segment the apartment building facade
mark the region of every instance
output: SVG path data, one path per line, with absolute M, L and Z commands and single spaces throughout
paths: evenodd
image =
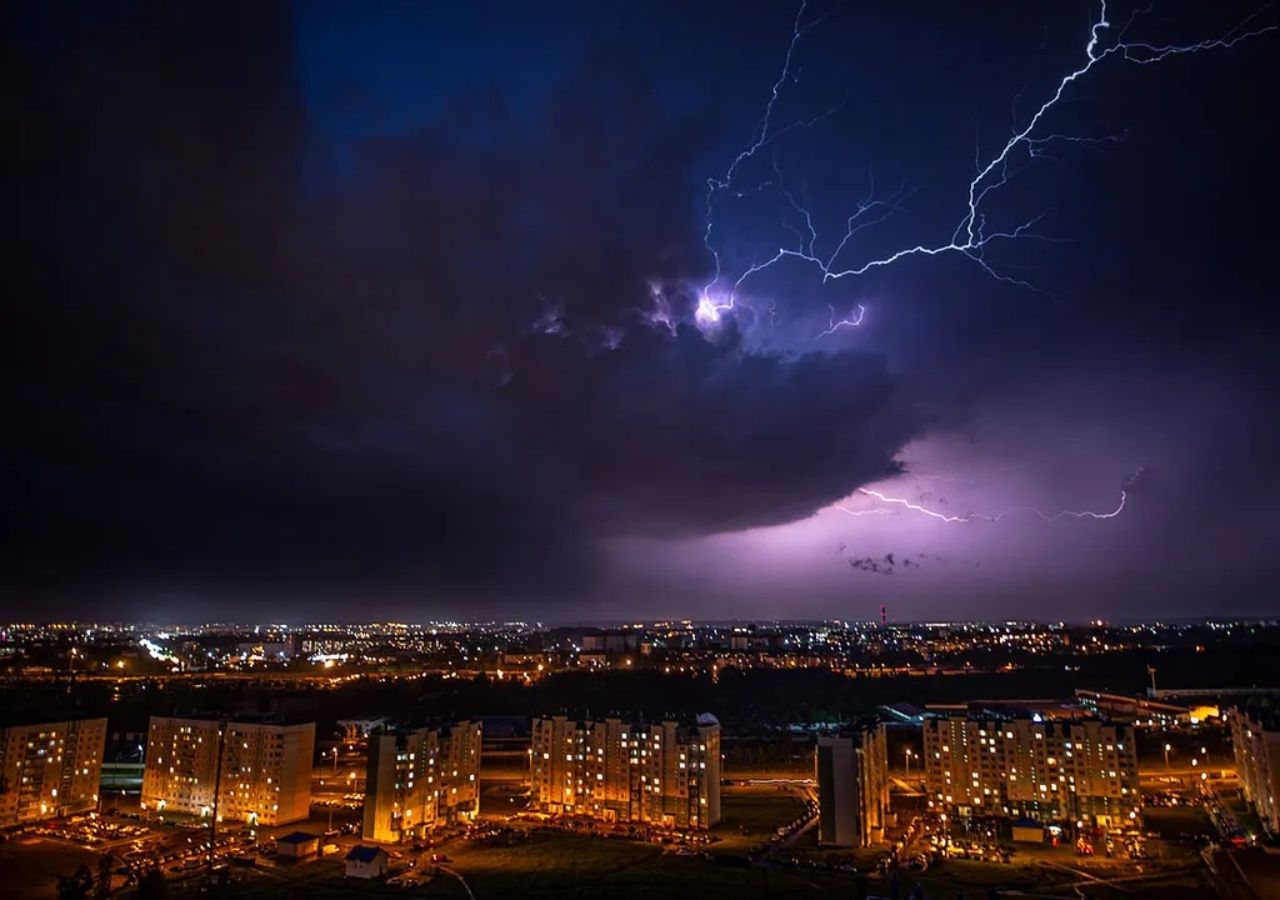
M 94 810 L 98 802 L 102 760 L 108 720 L 99 718 L 0 727 L 0 828 Z
M 479 805 L 479 771 L 482 743 L 481 723 L 464 720 L 443 726 L 412 729 L 383 728 L 370 734 L 362 833 L 365 840 L 380 842 L 396 842 L 422 836 L 442 824 L 475 819 Z
M 1252 804 L 1265 829 L 1272 835 L 1280 834 L 1280 710 L 1244 707 L 1235 707 L 1228 711 L 1227 718 L 1231 733 L 1236 768 L 1243 786 L 1246 800 Z
M 615 717 L 595 722 L 556 716 L 533 720 L 530 761 L 533 802 L 539 810 L 554 815 L 581 815 L 606 821 L 630 822 L 686 829 L 705 829 L 720 821 L 720 790 L 721 774 L 720 725 L 714 717 L 704 713 L 691 722 L 631 723 Z
M 148 733 L 141 799 L 143 809 L 158 813 L 178 813 L 206 817 L 216 813 L 219 819 L 271 826 L 303 820 L 309 816 L 312 767 L 315 744 L 315 723 L 287 725 L 152 716 Z
M 953 715 L 924 722 L 925 775 L 930 807 L 964 816 L 989 816 L 1029 818 L 1042 823 L 1078 822 L 1111 827 L 1137 823 L 1141 810 L 1134 727 L 1093 720 L 1044 722 L 1031 718 L 1003 719 Z

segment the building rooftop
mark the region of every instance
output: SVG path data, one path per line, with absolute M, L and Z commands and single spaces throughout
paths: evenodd
M 369 737 L 393 736 L 399 738 L 404 738 L 420 732 L 434 732 L 441 736 L 446 736 L 454 728 L 460 726 L 474 726 L 483 727 L 483 723 L 477 718 L 444 719 L 438 716 L 429 718 L 389 720 L 385 719 L 367 733 Z
M 348 861 L 355 861 L 365 863 L 370 863 L 376 860 L 379 854 L 386 854 L 382 848 L 362 845 L 357 845 L 344 857 Z
M 306 832 L 298 831 L 289 834 L 276 839 L 277 843 L 292 844 L 301 844 L 313 841 L 318 840 L 318 836 Z
M 288 717 L 276 712 L 267 713 L 239 711 L 224 713 L 204 711 L 169 715 L 152 715 L 151 719 L 178 721 L 213 725 L 224 723 L 228 726 L 267 726 L 281 728 L 304 728 L 308 726 L 314 727 L 314 721 L 304 717 L 300 718 Z
M 879 707 L 890 719 L 903 722 L 919 725 L 926 719 L 936 715 L 915 704 L 902 702 L 892 704 Z
M 1025 722 L 1043 726 L 1047 729 L 1057 728 L 1065 733 L 1071 726 L 1095 723 L 1119 728 L 1132 726 L 1129 722 L 1090 712 L 1081 712 L 1071 716 L 1058 718 L 1029 710 L 1023 710 L 1013 713 L 983 708 L 982 709 L 954 710 L 947 715 L 934 717 L 936 721 L 943 723 L 960 719 L 971 723 L 989 724 Z
M 851 738 L 860 738 L 868 732 L 873 731 L 883 723 L 879 715 L 871 714 L 852 718 L 846 721 L 816 730 L 819 737 Z
M 661 726 L 671 722 L 682 728 L 721 726 L 718 718 L 710 712 L 695 713 L 670 714 L 654 717 L 640 713 L 622 714 L 613 711 L 600 715 L 587 714 L 578 716 L 560 709 L 555 712 L 533 717 L 537 719 L 553 720 L 559 718 L 581 725 L 588 723 L 603 723 L 611 721 L 617 721 L 629 728 L 644 728 Z

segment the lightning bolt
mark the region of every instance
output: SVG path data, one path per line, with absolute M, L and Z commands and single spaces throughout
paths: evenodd
M 694 319 L 701 325 L 715 324 L 738 303 L 739 291 L 748 279 L 786 259 L 796 258 L 818 269 L 823 284 L 857 276 L 913 258 L 959 254 L 999 281 L 1036 291 L 1032 283 L 997 270 L 986 258 L 986 249 L 995 244 L 1026 239 L 1055 240 L 1035 230 L 1040 217 L 997 230 L 988 230 L 983 203 L 1023 167 L 1010 168 L 1021 148 L 1030 160 L 1044 156 L 1046 145 L 1063 142 L 1098 144 L 1121 140 L 1121 136 L 1090 138 L 1041 133 L 1048 116 L 1062 101 L 1069 88 L 1110 59 L 1141 65 L 1157 64 L 1174 57 L 1231 48 L 1240 43 L 1279 30 L 1275 24 L 1248 28 L 1263 10 L 1254 13 L 1222 37 L 1185 44 L 1155 44 L 1127 39 L 1127 34 L 1141 14 L 1136 11 L 1110 44 L 1106 40 L 1113 31 L 1106 0 L 1101 1 L 1097 18 L 1091 22 L 1081 64 L 1066 74 L 1021 128 L 1017 126 L 999 150 L 984 162 L 977 157 L 976 174 L 967 187 L 967 204 L 949 240 L 935 243 L 920 242 L 854 265 L 845 265 L 840 260 L 858 232 L 887 218 L 902 202 L 902 190 L 881 201 L 869 195 L 848 219 L 845 234 L 831 253 L 823 256 L 815 252 L 818 236 L 809 213 L 784 186 L 775 161 L 775 178 L 758 186 L 773 185 L 806 222 L 807 236 L 797 233 L 797 247 L 780 247 L 772 257 L 751 265 L 734 280 L 731 292 L 717 300 L 713 292 L 723 276 L 720 252 L 713 242 L 714 216 L 718 197 L 731 190 L 740 167 L 785 132 L 815 124 L 835 112 L 837 108 L 810 119 L 775 128 L 772 120 L 802 37 L 826 18 L 828 12 L 805 23 L 806 2 L 800 2 L 780 74 L 773 84 L 765 110 L 747 146 L 737 154 L 723 176 L 707 180 L 704 243 L 713 260 L 713 275 L 700 292 Z
M 1118 517 L 1125 509 L 1132 489 L 1145 472 L 1145 467 L 1141 467 L 1123 481 L 1117 504 L 1113 509 L 1100 511 L 1088 510 L 1060 510 L 1050 513 L 1033 506 L 1020 506 L 1010 507 L 994 514 L 967 513 L 962 515 L 947 514 L 901 497 L 887 495 L 881 491 L 866 487 L 858 488 L 856 492 L 886 505 L 854 510 L 838 503 L 834 508 L 853 517 L 891 513 L 895 507 L 912 512 L 949 524 L 963 524 L 978 522 L 997 524 L 1007 518 L 1019 515 L 1032 515 L 1049 524 L 1069 518 L 1075 519 L 1108 520 Z
M 810 215 L 787 190 L 775 159 L 773 168 L 776 180 L 763 182 L 750 191 L 734 191 L 733 184 L 741 166 L 783 135 L 798 129 L 811 127 L 835 114 L 845 103 L 833 107 L 809 119 L 795 121 L 774 130 L 773 115 L 784 85 L 791 77 L 792 64 L 798 44 L 806 33 L 823 22 L 830 15 L 831 9 L 806 23 L 807 0 L 802 0 L 793 21 L 792 31 L 781 69 L 771 88 L 769 100 L 748 144 L 734 158 L 722 176 L 708 178 L 706 184 L 703 244 L 713 260 L 713 273 L 699 293 L 694 315 L 696 324 L 705 329 L 719 324 L 724 313 L 734 310 L 737 303 L 736 288 L 723 299 L 715 299 L 714 290 L 722 277 L 722 266 L 720 254 L 713 241 L 716 205 L 719 198 L 727 192 L 739 197 L 773 186 L 806 221 L 810 237 L 809 252 L 817 235 Z M 800 236 L 799 250 L 805 250 L 804 238 Z
M 883 507 L 874 507 L 862 509 L 852 509 L 842 504 L 834 504 L 833 508 L 847 515 L 855 518 L 868 516 L 881 515 L 889 515 L 894 514 L 894 510 Z
M 819 339 L 828 336 L 845 327 L 857 327 L 861 324 L 865 315 L 865 307 L 858 303 L 848 316 L 837 321 L 835 307 L 829 304 L 831 314 L 827 328 L 820 332 L 815 339 Z

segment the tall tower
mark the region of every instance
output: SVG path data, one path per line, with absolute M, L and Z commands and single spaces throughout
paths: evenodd
M 880 607 L 880 623 L 883 628 L 887 625 L 887 609 L 886 605 L 882 603 Z

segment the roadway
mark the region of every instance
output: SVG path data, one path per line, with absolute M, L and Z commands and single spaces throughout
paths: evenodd
M 819 823 L 819 807 L 816 781 L 812 778 L 800 778 L 765 778 L 745 779 L 735 782 L 741 784 L 764 785 L 776 785 L 782 787 L 789 787 L 806 805 L 806 816 L 799 826 L 790 830 L 778 840 L 773 840 L 765 846 L 765 850 L 755 860 L 756 865 L 765 866 L 775 865 L 769 858 L 783 849 L 792 846 L 799 838 L 814 828 Z

